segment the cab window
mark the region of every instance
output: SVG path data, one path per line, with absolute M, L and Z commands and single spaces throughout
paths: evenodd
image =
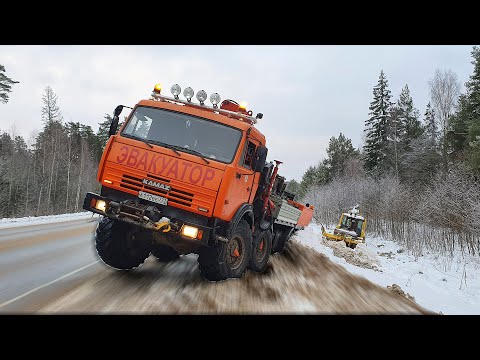
M 257 146 L 253 143 L 254 142 L 248 141 L 244 150 L 242 158 L 240 163 L 242 167 L 249 169 L 252 169 L 252 165 L 254 157 L 256 150 Z

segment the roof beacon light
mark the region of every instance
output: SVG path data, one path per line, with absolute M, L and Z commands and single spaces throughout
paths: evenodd
M 210 97 L 210 101 L 213 105 L 214 108 L 217 108 L 217 104 L 220 103 L 221 99 L 220 95 L 217 93 L 212 93 Z
M 207 93 L 203 90 L 199 90 L 201 91 L 197 92 L 196 98 L 200 103 L 200 105 L 204 105 L 204 103 L 207 98 Z
M 174 98 L 178 100 L 179 98 L 179 96 L 178 96 L 181 92 L 181 88 L 178 84 L 174 84 L 171 88 L 171 92 L 174 96 Z
M 239 106 L 239 110 L 240 108 L 241 110 L 246 111 L 247 105 L 247 103 L 245 102 L 241 102 Z
M 194 90 L 190 87 L 188 87 L 184 89 L 183 94 L 187 100 L 189 102 L 190 102 L 194 95 Z
M 160 94 L 162 89 L 162 88 L 161 84 L 156 84 L 153 91 L 158 94 Z

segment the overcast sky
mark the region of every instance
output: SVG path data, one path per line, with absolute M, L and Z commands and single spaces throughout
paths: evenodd
M 196 91 L 203 89 L 209 94 L 217 91 L 222 97 L 245 102 L 254 113 L 261 112 L 265 115 L 256 127 L 266 135 L 270 161 L 276 159 L 284 161 L 279 174 L 299 181 L 304 171 L 325 157 L 329 138 L 341 132 L 351 139 L 355 147 L 361 147 L 364 122 L 368 115 L 373 86 L 377 83 L 380 70 L 384 70 L 395 102 L 404 84 L 408 84 L 416 107 L 423 116 L 429 95 L 427 82 L 433 75 L 436 68 L 454 70 L 463 88 L 473 69 L 471 62 L 471 46 L 256 46 L 86 46 L 70 45 L 66 46 L 0 46 L 0 63 L 6 67 L 6 75 L 21 83 L 14 85 L 8 104 L 0 104 L 0 130 L 10 131 L 14 124 L 17 131 L 28 140 L 41 126 L 42 93 L 48 84 L 58 96 L 58 103 L 65 120 L 91 125 L 95 132 L 105 113 L 111 114 L 116 105 L 121 104 L 132 106 L 141 99 L 148 98 L 155 83 L 161 83 L 168 94 L 171 85 L 177 83 L 183 88 L 190 86 Z

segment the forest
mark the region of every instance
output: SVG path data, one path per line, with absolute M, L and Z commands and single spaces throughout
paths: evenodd
M 96 180 L 97 166 L 108 138 L 108 132 L 111 118 L 107 113 L 95 132 L 90 126 L 75 122 L 65 122 L 58 104 L 58 98 L 52 88 L 47 86 L 43 92 L 41 116 L 43 127 L 41 131 L 32 135 L 27 141 L 17 133 L 15 127 L 0 132 L 0 218 L 47 215 L 82 211 L 83 200 L 86 192 L 100 190 Z M 1 99 L 4 103 L 8 101 L 8 94 L 15 82 L 4 74 L 5 69 L 0 64 L 0 89 Z
M 420 110 L 416 109 L 407 84 L 403 88 L 397 99 L 393 99 L 389 89 L 387 75 L 381 70 L 364 125 L 363 144 L 362 149 L 354 149 L 351 141 L 342 134 L 330 138 L 326 158 L 306 170 L 300 183 L 292 179 L 287 186 L 287 190 L 296 194 L 297 198 L 315 205 L 315 217 L 319 222 L 330 226 L 336 224 L 341 213 L 358 204 L 362 213 L 367 217 L 369 234 L 382 236 L 394 240 L 420 256 L 425 249 L 450 256 L 456 250 L 466 254 L 480 254 L 480 123 L 480 48 L 474 46 L 471 52 L 474 69 L 467 82 L 463 94 L 457 75 L 451 70 L 435 70 L 434 75 L 427 83 L 430 100 L 421 117 Z

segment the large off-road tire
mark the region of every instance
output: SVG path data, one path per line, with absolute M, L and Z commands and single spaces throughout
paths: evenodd
M 158 244 L 160 245 L 154 245 L 154 246 L 151 251 L 152 255 L 153 255 L 161 262 L 169 262 L 178 259 L 181 255 L 171 247 L 169 246 Z
M 241 220 L 227 242 L 220 241 L 216 244 L 202 249 L 199 253 L 198 262 L 201 275 L 206 279 L 212 281 L 224 280 L 230 278 L 239 278 L 244 274 L 251 255 L 252 237 L 251 229 L 246 221 Z
M 253 245 L 251 253 L 250 260 L 248 268 L 255 272 L 262 272 L 266 269 L 271 251 L 272 243 L 272 235 L 270 229 L 265 231 L 261 231 L 254 237 L 253 241 Z
M 106 264 L 118 270 L 130 270 L 141 265 L 150 254 L 151 244 L 148 237 L 144 236 L 131 225 L 123 222 L 104 217 L 100 222 L 96 230 L 95 239 L 95 244 L 97 253 L 102 261 Z
M 285 227 L 276 237 L 274 243 L 273 242 L 272 253 L 280 252 L 278 253 L 282 253 L 285 249 L 286 243 L 290 238 L 296 229 L 292 228 Z

